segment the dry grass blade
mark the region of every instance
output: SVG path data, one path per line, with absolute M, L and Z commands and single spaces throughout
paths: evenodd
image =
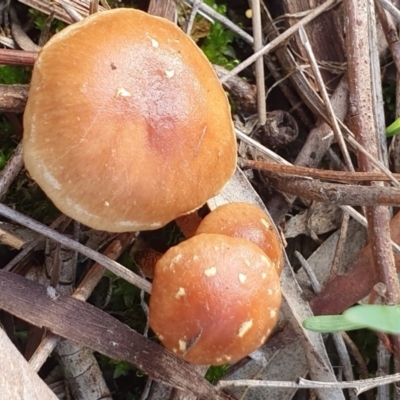
M 354 171 L 353 165 L 341 131 L 339 125 L 339 123 L 336 117 L 323 80 L 312 50 L 311 46 L 306 33 L 302 25 L 299 30 L 299 35 L 308 57 L 317 83 L 326 108 L 326 113 L 329 119 L 330 124 L 333 129 L 334 134 L 337 141 L 341 150 L 344 161 L 349 171 Z
M 265 87 L 264 66 L 264 62 L 262 56 L 255 61 L 255 73 L 257 89 L 257 108 L 259 124 L 264 126 L 266 122 L 266 110 Z M 259 51 L 263 46 L 261 14 L 260 4 L 260 0 L 252 0 L 252 23 L 253 27 L 254 49 L 255 52 Z
M 232 77 L 236 75 L 242 71 L 253 63 L 260 57 L 270 52 L 285 41 L 298 30 L 300 26 L 303 26 L 318 16 L 332 6 L 338 2 L 337 0 L 328 0 L 320 6 L 316 8 L 305 17 L 297 23 L 289 28 L 277 38 L 273 40 L 240 64 L 229 72 L 228 74 L 221 79 L 222 84 L 227 81 Z
M 62 5 L 56 2 L 52 2 L 40 0 L 18 0 L 22 3 L 30 7 L 38 10 L 48 15 L 54 12 L 54 17 L 68 24 L 71 24 L 75 22 L 74 20 L 63 7 Z M 79 13 L 80 15 L 85 16 L 89 15 L 90 5 L 90 0 L 62 0 L 63 4 L 64 4 Z M 104 11 L 105 7 L 99 6 L 99 11 Z

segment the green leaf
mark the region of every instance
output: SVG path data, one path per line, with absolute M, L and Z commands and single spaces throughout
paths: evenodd
M 343 313 L 343 317 L 350 323 L 359 324 L 370 329 L 387 333 L 396 334 L 400 334 L 400 305 L 393 306 L 383 305 L 358 305 L 347 310 Z
M 386 128 L 386 135 L 387 137 L 391 137 L 400 133 L 400 118 L 397 118 L 392 124 Z
M 348 320 L 342 315 L 328 315 L 326 316 L 316 316 L 305 319 L 302 324 L 304 328 L 313 331 L 323 333 L 337 332 L 342 331 L 360 329 L 364 327 L 362 324 L 355 323 Z
M 309 330 L 325 333 L 366 328 L 386 333 L 395 334 L 400 334 L 400 305 L 393 306 L 381 305 L 358 305 L 344 311 L 342 315 L 322 316 L 311 317 L 303 321 L 303 327 Z

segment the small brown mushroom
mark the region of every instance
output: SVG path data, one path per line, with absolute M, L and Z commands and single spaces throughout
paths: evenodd
M 271 261 L 260 248 L 248 240 L 216 234 L 199 234 L 169 249 L 156 265 L 151 297 L 149 318 L 150 326 L 164 345 L 178 356 L 191 363 L 217 365 L 234 362 L 242 358 L 262 345 L 270 334 L 277 321 L 281 300 L 281 291 L 278 275 Z
M 281 242 L 272 222 L 269 217 L 258 207 L 248 203 L 235 202 L 220 206 L 205 217 L 197 229 L 196 234 L 203 233 L 216 233 L 234 237 L 240 237 L 250 240 L 262 249 L 266 253 L 273 263 L 279 275 L 283 267 L 283 251 Z
M 118 232 L 157 229 L 179 216 L 198 208 L 221 190 L 232 175 L 236 165 L 236 142 L 227 97 L 211 65 L 196 44 L 173 23 L 137 10 L 123 8 L 94 14 L 56 34 L 42 49 L 35 64 L 24 119 L 23 151 L 26 168 L 32 177 L 61 211 L 73 218 L 95 229 Z

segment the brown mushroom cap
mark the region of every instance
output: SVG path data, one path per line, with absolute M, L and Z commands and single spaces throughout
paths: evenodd
M 115 232 L 159 228 L 178 216 L 196 209 L 221 190 L 234 172 L 236 160 L 236 142 L 227 98 L 210 63 L 190 38 L 169 21 L 133 9 L 117 9 L 98 13 L 66 28 L 51 39 L 40 53 L 34 67 L 29 97 L 24 116 L 24 130 L 23 147 L 25 164 L 30 174 L 60 210 L 79 221 L 93 228 Z
M 218 207 L 205 217 L 198 227 L 196 234 L 203 233 L 215 233 L 222 234 L 233 237 L 240 237 L 250 240 L 262 249 L 266 253 L 273 263 L 279 275 L 283 267 L 283 254 L 281 241 L 269 217 L 258 207 L 249 203 L 233 202 Z
M 149 320 L 151 327 L 165 347 L 187 361 L 196 364 L 209 364 L 216 365 L 235 362 L 261 346 L 270 334 L 277 321 L 281 300 L 281 293 L 278 275 L 270 260 L 260 248 L 246 239 L 236 238 L 215 234 L 199 234 L 168 250 L 156 265 L 151 297 Z

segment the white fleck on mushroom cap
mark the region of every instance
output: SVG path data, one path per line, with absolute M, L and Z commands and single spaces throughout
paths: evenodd
M 199 234 L 168 250 L 156 265 L 150 304 L 150 312 L 149 319 L 151 327 L 165 346 L 190 363 L 217 365 L 238 360 L 258 348 L 268 337 L 277 321 L 281 300 L 279 277 L 271 261 L 260 248 L 247 239 L 235 238 L 217 234 Z

